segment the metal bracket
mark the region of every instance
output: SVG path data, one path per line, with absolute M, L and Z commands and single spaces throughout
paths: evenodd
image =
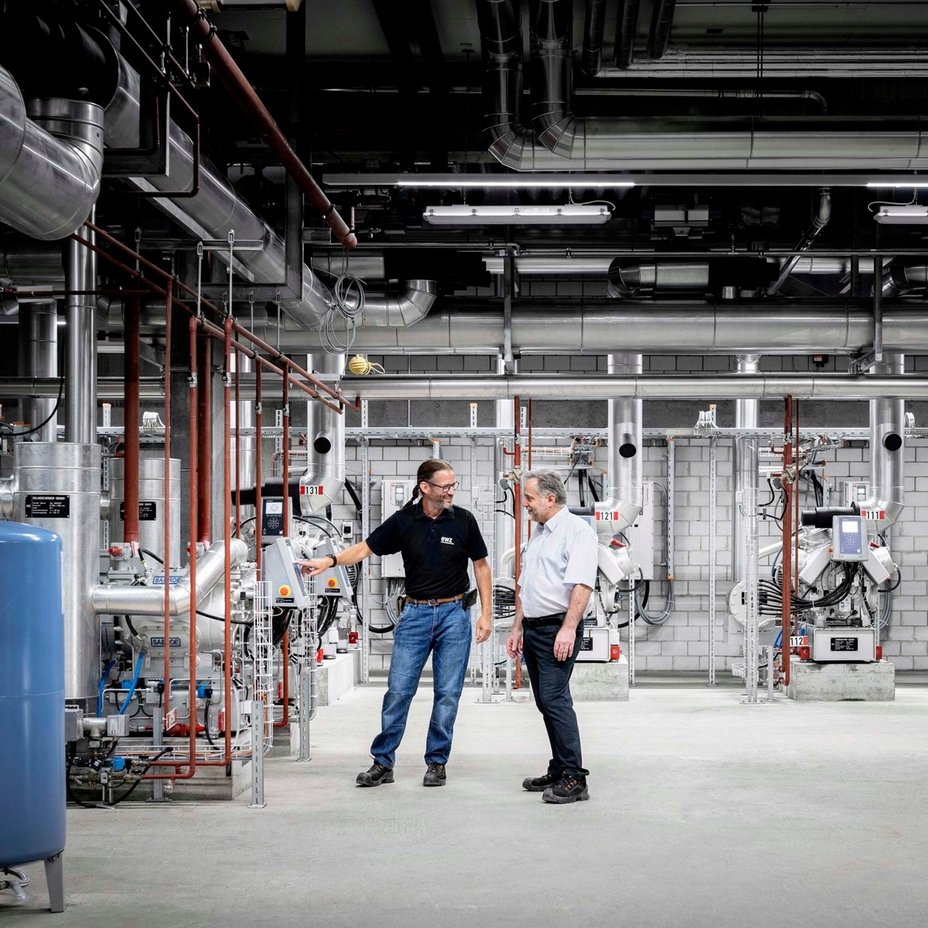
M 146 74 L 142 84 L 140 119 L 140 136 L 138 149 L 108 149 L 102 173 L 102 177 L 153 176 L 167 176 L 169 170 L 170 98 L 167 88 L 154 86 Z
M 848 373 L 856 375 L 864 373 L 868 371 L 882 359 L 878 357 L 875 349 L 871 348 L 870 350 L 854 358 L 849 362 L 848 369 Z

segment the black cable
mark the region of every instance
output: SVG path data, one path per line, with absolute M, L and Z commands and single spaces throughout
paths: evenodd
M 166 754 L 173 750 L 172 746 L 163 750 L 152 758 L 138 776 L 139 778 L 124 794 L 112 802 L 106 805 L 112 808 L 130 796 L 142 781 L 142 779 L 155 762 Z
M 880 592 L 889 593 L 895 591 L 899 586 L 901 584 L 902 578 L 901 570 L 897 569 L 898 577 L 894 585 L 885 589 L 881 589 Z
M 71 786 L 71 773 L 75 758 L 73 753 L 69 760 L 69 761 L 66 773 L 66 786 L 68 799 L 73 802 L 82 807 L 91 809 L 96 808 L 96 805 L 86 803 L 76 798 L 73 794 Z
M 352 500 L 359 515 L 363 512 L 361 501 L 353 484 L 350 480 L 346 480 L 345 486 Z
M 514 519 L 515 517 L 513 513 L 507 510 L 495 509 L 494 512 L 507 515 Z
M 55 405 L 49 415 L 41 424 L 23 432 L 16 432 L 7 424 L 3 424 L 9 429 L 11 437 L 17 438 L 29 435 L 39 431 L 53 419 L 58 411 L 63 393 L 64 378 L 59 378 L 59 390 Z
M 588 484 L 595 504 L 600 502 L 600 498 L 595 486 L 593 478 L 590 472 L 587 470 L 587 478 Z
M 217 621 L 224 622 L 226 621 L 224 617 L 204 612 L 198 609 L 195 614 Z M 231 624 L 243 625 L 250 627 L 253 623 L 243 620 L 230 619 Z
M 164 564 L 164 560 L 154 553 L 149 550 L 145 549 L 140 549 L 141 553 L 150 557 L 163 566 Z
M 581 507 L 586 507 L 585 486 L 585 476 L 589 473 L 586 471 L 582 471 L 577 473 L 579 492 L 579 502 Z
M 211 746 L 215 747 L 210 731 L 209 720 L 210 698 L 207 698 L 205 703 L 204 712 L 204 730 L 208 742 Z

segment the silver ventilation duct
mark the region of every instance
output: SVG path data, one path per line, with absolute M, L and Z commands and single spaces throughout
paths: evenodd
M 765 306 L 761 315 L 755 303 L 725 303 L 675 301 L 656 304 L 620 304 L 614 309 L 589 308 L 583 305 L 553 309 L 531 302 L 512 313 L 512 343 L 524 354 L 604 354 L 621 350 L 652 354 L 856 354 L 872 343 L 873 322 L 872 309 L 859 302 L 792 301 Z M 407 330 L 378 327 L 359 328 L 352 348 L 358 351 L 389 354 L 498 354 L 505 341 L 505 320 L 502 311 L 441 310 Z M 884 307 L 884 348 L 891 351 L 928 352 L 928 307 L 899 304 Z M 307 350 L 307 336 L 283 332 L 280 350 Z
M 241 199 L 221 172 L 206 157 L 201 157 L 199 168 L 199 191 L 196 196 L 184 199 L 154 198 L 153 202 L 191 235 L 200 239 L 225 241 L 232 231 L 237 242 L 260 243 L 261 248 L 237 252 L 235 270 L 256 283 L 282 283 L 286 278 L 286 254 L 283 239 Z M 140 77 L 123 59 L 110 49 L 118 62 L 118 83 L 116 92 L 106 108 L 106 147 L 133 148 L 139 145 L 140 105 Z M 134 186 L 143 191 L 184 191 L 192 188 L 194 150 L 191 138 L 171 119 L 169 126 L 168 174 L 128 178 Z M 318 329 L 325 314 L 332 305 L 332 295 L 304 264 L 302 299 L 285 299 L 280 302 L 283 310 L 302 328 Z M 221 260 L 228 261 L 228 254 L 219 250 L 215 255 Z
M 643 499 L 642 470 L 642 420 L 643 404 L 641 398 L 624 397 L 608 398 L 607 426 L 608 478 L 605 499 L 596 505 L 595 509 L 621 515 L 623 519 L 610 519 L 618 525 L 617 532 L 633 524 L 641 510 Z M 636 376 L 642 373 L 643 359 L 641 354 L 609 354 L 608 359 L 608 374 L 616 376 Z
M 928 166 L 928 136 L 918 119 L 861 118 L 852 121 L 813 117 L 634 118 L 620 117 L 583 118 L 574 113 L 570 30 L 563 25 L 571 14 L 570 0 L 549 0 L 533 12 L 533 72 L 532 135 L 520 121 L 521 74 L 520 10 L 515 0 L 479 1 L 478 6 L 487 75 L 487 131 L 491 152 L 502 164 L 517 170 L 614 170 L 821 169 L 914 169 Z M 542 147 L 559 156 L 553 163 L 537 148 Z
M 861 509 L 872 510 L 884 513 L 885 517 L 879 524 L 879 528 L 885 528 L 897 521 L 904 507 L 905 487 L 904 467 L 905 457 L 905 415 L 904 400 L 883 397 L 869 400 L 870 428 L 870 499 L 861 505 Z M 902 375 L 905 369 L 904 356 L 900 354 L 884 355 L 884 361 L 874 366 L 871 376 Z
M 345 416 L 339 414 L 317 402 L 307 402 L 307 468 L 300 480 L 301 488 L 300 504 L 304 514 L 311 514 L 336 501 L 344 487 L 346 476 L 345 451 Z M 321 352 L 307 356 L 307 369 L 312 371 L 326 381 L 336 381 L 344 374 L 345 356 Z M 302 486 L 323 487 L 323 492 L 313 497 L 302 493 Z
M 582 70 L 588 76 L 594 76 L 601 69 L 603 38 L 605 22 L 606 4 L 605 0 L 587 0 L 585 20 L 582 56 Z
M 28 107 L 12 75 L 0 66 L 0 221 L 33 238 L 45 240 L 62 239 L 75 232 L 89 215 L 98 196 L 103 153 L 103 112 L 96 104 L 65 100 L 31 100 Z
M 429 313 L 438 295 L 438 282 L 426 280 L 409 280 L 404 282 L 404 290 L 394 296 L 389 293 L 366 293 L 364 314 L 360 323 L 360 327 L 383 326 L 406 328 L 423 320 Z
M 752 476 L 751 468 L 756 466 L 756 462 L 752 456 L 746 453 L 745 442 L 735 441 L 732 446 L 733 503 L 732 512 L 732 581 L 737 582 L 744 578 L 745 529 L 744 508 L 738 501 L 746 498 L 745 492 L 751 486 Z M 759 424 L 759 402 L 755 399 L 737 399 L 735 403 L 735 420 L 734 424 L 736 429 L 756 429 Z M 736 356 L 736 372 L 740 374 L 758 374 L 760 355 L 753 354 Z
M 626 69 L 630 66 L 633 56 L 639 10 L 640 0 L 619 0 L 617 15 L 614 55 L 615 66 L 620 69 Z M 572 4 L 565 5 L 569 11 Z

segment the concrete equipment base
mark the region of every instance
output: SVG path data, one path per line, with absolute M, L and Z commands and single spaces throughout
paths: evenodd
M 576 702 L 608 701 L 629 701 L 629 686 L 628 663 L 624 653 L 619 660 L 605 663 L 595 662 L 576 662 L 570 682 L 571 695 Z
M 787 696 L 798 701 L 893 701 L 895 697 L 895 669 L 893 664 L 887 661 L 868 663 L 819 663 L 794 661 L 790 665 L 790 683 L 787 689 Z
M 354 649 L 338 654 L 334 660 L 326 660 L 316 668 L 316 701 L 317 707 L 329 706 L 355 688 L 360 682 L 360 649 Z

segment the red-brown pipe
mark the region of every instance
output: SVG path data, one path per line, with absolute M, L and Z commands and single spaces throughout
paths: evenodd
M 283 453 L 282 457 L 283 499 L 283 533 L 285 537 L 289 535 L 289 512 L 290 498 L 289 494 L 290 434 L 289 403 L 289 380 L 286 376 L 283 381 L 283 434 L 282 439 Z M 282 728 L 289 723 L 289 629 L 284 633 L 282 644 L 282 701 L 283 707 L 282 718 L 274 723 L 274 728 Z
M 170 473 L 170 438 L 171 418 L 170 414 L 171 392 L 171 338 L 173 285 L 169 282 L 165 300 L 165 347 L 164 380 L 164 407 L 163 411 L 164 433 L 164 486 L 163 513 L 164 535 L 163 555 L 164 560 L 164 685 L 163 704 L 170 709 L 171 685 L 170 654 L 170 568 L 171 548 Z
M 269 112 L 216 34 L 213 28 L 199 8 L 195 0 L 172 0 L 167 5 L 174 12 L 182 26 L 189 27 L 191 39 L 202 47 L 204 55 L 213 67 L 214 71 L 244 114 L 249 118 L 273 151 L 277 154 L 286 170 L 296 181 L 305 196 L 322 215 L 334 234 L 347 249 L 357 246 L 357 239 L 312 177 L 309 171 L 295 152 Z
M 198 479 L 198 490 L 197 501 L 199 532 L 198 540 L 202 543 L 208 544 L 211 538 L 212 515 L 211 510 L 212 432 L 211 373 L 211 344 L 208 338 L 202 336 L 199 340 L 199 353 L 198 368 L 202 382 L 198 387 L 198 466 L 201 470 Z
M 134 553 L 139 543 L 139 469 L 140 465 L 139 402 L 140 368 L 140 302 L 138 296 L 126 300 L 124 344 L 124 507 L 123 540 L 131 546 Z

